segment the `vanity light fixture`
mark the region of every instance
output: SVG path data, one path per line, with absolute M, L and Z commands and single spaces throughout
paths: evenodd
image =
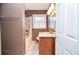
M 47 15 L 51 15 L 51 12 L 52 14 L 54 9 L 55 11 L 55 5 L 56 4 L 52 3 L 49 8 L 47 12 Z

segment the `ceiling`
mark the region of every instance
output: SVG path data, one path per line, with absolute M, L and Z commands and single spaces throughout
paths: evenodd
M 26 10 L 48 10 L 48 9 L 50 5 L 50 3 L 26 3 L 25 6 Z

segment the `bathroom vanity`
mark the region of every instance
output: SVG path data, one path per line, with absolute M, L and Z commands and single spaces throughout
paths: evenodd
M 42 55 L 55 55 L 55 33 L 53 32 L 54 33 L 46 32 L 39 32 L 39 54 Z

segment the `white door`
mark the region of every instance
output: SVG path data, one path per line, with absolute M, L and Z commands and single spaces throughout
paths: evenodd
M 57 13 L 56 18 L 56 24 L 57 26 L 56 27 L 57 31 L 56 29 L 56 34 L 57 38 L 56 41 L 60 43 L 63 48 L 64 55 L 65 54 L 79 54 L 79 45 L 78 47 L 79 43 L 79 30 L 78 32 L 79 28 L 79 20 L 78 19 L 79 15 L 78 17 L 79 11 L 78 13 L 79 8 L 79 4 L 59 4 L 59 6 L 57 6 L 57 8 L 56 12 L 57 10 L 56 15 Z M 58 49 L 57 47 L 56 51 L 56 53 Z M 56 42 L 56 44 L 57 44 L 57 43 Z M 60 52 L 60 54 L 61 54 L 61 53 Z
M 66 14 L 67 12 L 66 17 L 66 30 L 64 44 L 65 48 L 72 54 L 79 54 L 79 45 L 78 47 L 79 43 L 79 30 L 78 32 L 79 28 L 79 18 L 78 20 L 79 16 L 78 15 L 79 11 L 78 13 L 79 8 L 78 10 L 79 5 L 77 4 L 67 4 L 66 7 L 67 9 Z
M 66 8 L 65 10 L 65 4 L 57 4 L 56 9 L 57 7 L 56 12 L 56 54 L 59 55 L 63 55 L 64 54 L 64 50 L 65 48 L 63 46 L 64 42 L 63 44 L 65 37 L 64 38 L 65 35 L 65 24 L 66 20 L 65 22 L 66 15 L 65 17 L 66 13 L 65 12 Z M 59 43 L 61 44 L 58 44 Z M 58 53 L 58 51 L 59 51 L 59 52 Z

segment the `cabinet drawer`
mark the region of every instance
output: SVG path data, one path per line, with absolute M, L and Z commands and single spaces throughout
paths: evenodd
M 40 37 L 39 48 L 39 54 L 44 55 L 50 55 L 55 54 L 55 39 L 53 38 L 46 37 L 42 37 L 41 39 Z

